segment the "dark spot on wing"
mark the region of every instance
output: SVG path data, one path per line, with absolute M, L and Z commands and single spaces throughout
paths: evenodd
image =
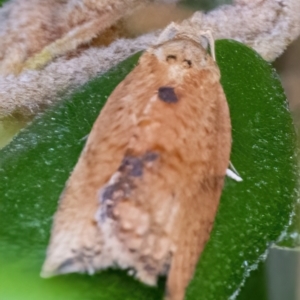
M 70 258 L 66 260 L 61 264 L 60 265 L 57 269 L 57 274 L 62 273 L 68 272 L 68 269 L 73 265 L 76 263 L 76 258 Z
M 130 156 L 125 156 L 119 169 L 120 172 L 124 172 L 130 176 L 137 177 L 138 177 L 142 176 L 143 172 L 143 163 L 141 159 L 142 158 Z
M 155 161 L 158 157 L 159 156 L 158 153 L 154 152 L 147 152 L 143 157 L 143 161 L 147 162 L 151 162 Z
M 137 180 L 143 176 L 145 166 L 149 167 L 149 163 L 151 163 L 156 160 L 160 156 L 155 152 L 147 151 L 145 154 L 137 156 L 127 154 L 123 159 L 119 168 L 118 169 L 118 176 L 115 181 L 116 182 L 104 186 L 100 199 L 101 204 L 100 215 L 100 219 L 103 223 L 106 219 L 106 217 L 112 218 L 116 217 L 113 213 L 114 206 L 123 199 L 129 198 L 132 191 L 136 188 L 137 184 Z
M 149 264 L 146 264 L 144 267 L 144 269 L 147 273 L 156 275 L 157 272 L 157 268 L 156 268 L 153 266 Z
M 112 200 L 113 196 L 113 192 L 115 191 L 115 185 L 109 185 L 111 186 L 107 186 L 103 192 L 102 197 L 101 201 L 102 199 L 102 203 L 103 202 L 107 200 Z
M 176 95 L 173 87 L 163 86 L 158 89 L 158 95 L 159 99 L 167 103 L 174 103 L 178 102 L 178 98 L 177 95 Z

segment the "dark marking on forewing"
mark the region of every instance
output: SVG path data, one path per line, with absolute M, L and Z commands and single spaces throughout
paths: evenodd
M 154 266 L 150 264 L 145 264 L 144 266 L 144 270 L 149 274 L 153 275 L 157 274 L 157 267 Z
M 68 258 L 70 259 L 66 259 L 63 263 L 61 263 L 57 269 L 57 274 L 66 272 L 72 265 L 76 264 L 76 258 Z
M 78 271 L 83 272 L 89 272 L 89 271 L 94 264 L 94 259 L 101 254 L 101 250 L 93 249 L 93 248 L 85 246 L 77 250 L 72 249 L 72 252 L 74 256 L 69 258 L 62 262 L 56 270 L 57 274 L 64 273 L 69 273 L 71 269 L 72 270 L 78 269 Z
M 113 208 L 116 203 L 117 202 L 129 196 L 129 195 L 131 191 L 134 187 L 133 181 L 128 177 L 123 177 L 121 176 L 117 182 L 107 186 L 104 189 L 101 196 L 101 212 L 100 216 L 102 221 L 103 221 L 107 218 L 105 217 L 113 218 Z
M 103 192 L 102 197 L 102 201 L 111 200 L 113 197 L 113 193 L 115 190 L 115 184 L 107 186 Z
M 146 153 L 143 157 L 143 161 L 146 162 L 151 162 L 155 161 L 158 157 L 159 156 L 158 153 L 154 152 L 146 152 Z
M 120 167 L 119 167 L 118 171 L 122 172 L 127 173 L 127 175 L 135 177 L 139 177 L 143 175 L 143 162 L 141 158 L 139 157 L 129 156 L 125 156 L 122 162 Z
M 123 159 L 119 168 L 118 169 L 119 176 L 114 183 L 105 186 L 100 197 L 101 207 L 100 217 L 102 221 L 105 221 L 106 217 L 113 218 L 113 209 L 117 202 L 129 197 L 131 192 L 136 186 L 136 180 L 142 177 L 143 175 L 145 165 L 150 166 L 154 161 L 158 159 L 159 155 L 157 152 L 148 151 L 143 155 L 138 156 L 130 155 L 126 155 Z
M 158 95 L 159 99 L 167 103 L 174 103 L 178 102 L 178 98 L 175 92 L 173 87 L 163 86 L 158 89 Z

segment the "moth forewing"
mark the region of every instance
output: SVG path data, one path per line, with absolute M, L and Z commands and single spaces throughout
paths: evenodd
M 176 36 L 172 39 L 151 48 L 142 55 L 138 65 L 112 93 L 94 125 L 84 150 L 68 182 L 55 217 L 51 239 L 42 273 L 48 275 L 69 272 L 92 272 L 112 266 L 129 269 L 144 283 L 154 285 L 159 275 L 167 275 L 166 297 L 171 300 L 183 299 L 186 287 L 192 277 L 197 262 L 207 240 L 214 221 L 229 160 L 231 144 L 231 129 L 229 112 L 226 100 L 220 81 L 220 73 L 216 64 L 200 44 L 186 36 Z

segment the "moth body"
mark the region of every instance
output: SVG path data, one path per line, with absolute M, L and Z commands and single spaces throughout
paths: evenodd
M 111 95 L 94 125 L 86 145 L 61 197 L 59 208 L 55 216 L 51 239 L 42 273 L 45 276 L 71 272 L 93 272 L 113 266 L 127 269 L 143 282 L 155 286 L 158 275 L 167 275 L 166 297 L 170 300 L 180 300 L 184 298 L 185 289 L 192 277 L 197 262 L 211 231 L 218 205 L 229 160 L 231 144 L 231 127 L 228 107 L 220 81 L 220 73 L 218 67 L 202 46 L 192 39 L 180 35 L 164 43 L 153 47 L 142 55 L 137 66 L 118 86 Z

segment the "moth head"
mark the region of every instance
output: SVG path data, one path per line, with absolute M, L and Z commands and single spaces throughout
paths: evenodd
M 212 30 L 208 29 L 202 29 L 194 22 L 187 20 L 180 24 L 172 23 L 163 30 L 158 38 L 157 43 L 157 48 L 168 48 L 173 47 L 175 51 L 179 49 L 179 50 L 183 51 L 182 55 L 188 57 L 192 55 L 196 57 L 195 66 L 202 67 L 202 68 L 206 65 L 205 62 L 211 65 L 211 61 L 208 57 L 207 52 L 208 46 L 209 46 L 212 59 L 215 61 L 215 45 Z M 176 55 L 169 54 L 171 59 L 173 55 L 173 61 L 175 61 L 174 56 Z M 187 63 L 190 65 L 190 59 L 186 58 Z M 160 55 L 159 51 L 157 51 L 158 56 Z
M 214 67 L 215 69 L 215 63 L 213 59 L 208 53 L 206 49 L 199 43 L 192 39 L 186 36 L 179 35 L 174 38 L 170 40 L 156 46 L 150 50 L 155 57 L 161 62 L 166 63 L 169 67 L 180 68 L 182 71 L 192 69 L 204 69 Z

